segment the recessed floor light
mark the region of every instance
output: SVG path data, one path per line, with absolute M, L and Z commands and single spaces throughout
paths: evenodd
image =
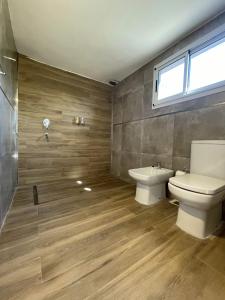
M 18 159 L 18 153 L 15 153 L 11 156 L 15 159 Z
M 93 190 L 92 189 L 88 187 L 85 187 L 84 190 L 89 192 Z
M 76 184 L 82 185 L 83 182 L 79 180 L 75 182 L 78 183 Z

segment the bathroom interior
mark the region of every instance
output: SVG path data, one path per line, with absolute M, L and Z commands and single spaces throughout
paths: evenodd
M 155 1 L 61 0 L 0 0 L 0 299 L 32 300 L 122 299 L 225 300 L 225 4 L 225 0 Z

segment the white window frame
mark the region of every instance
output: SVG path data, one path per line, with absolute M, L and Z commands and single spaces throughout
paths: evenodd
M 211 48 L 215 46 L 215 44 L 219 44 L 225 40 L 225 24 L 215 30 L 185 48 L 154 66 L 153 75 L 153 85 L 152 104 L 152 108 L 154 109 L 186 101 L 205 96 L 214 94 L 225 91 L 225 80 L 191 91 L 188 91 L 190 66 L 190 57 L 196 53 L 204 52 Z M 186 58 L 185 59 L 184 84 L 182 93 L 168 97 L 163 99 L 158 100 L 158 93 L 159 73 L 162 69 L 169 68 L 169 66 L 182 58 Z

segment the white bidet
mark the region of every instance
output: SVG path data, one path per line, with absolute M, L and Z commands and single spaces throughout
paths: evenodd
M 136 194 L 135 200 L 140 203 L 146 205 L 150 205 L 158 202 L 166 197 L 166 183 L 168 182 L 169 178 L 173 176 L 174 172 L 173 170 L 155 167 L 146 167 L 144 168 L 132 169 L 128 171 L 130 176 L 137 181 Z

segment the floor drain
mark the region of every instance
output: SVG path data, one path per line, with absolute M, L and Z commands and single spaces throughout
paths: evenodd
M 33 195 L 34 205 L 38 205 L 39 204 L 38 199 L 38 192 L 37 187 L 35 184 L 33 187 Z
M 171 205 L 179 206 L 179 201 L 175 200 L 170 200 L 169 203 L 173 204 Z

